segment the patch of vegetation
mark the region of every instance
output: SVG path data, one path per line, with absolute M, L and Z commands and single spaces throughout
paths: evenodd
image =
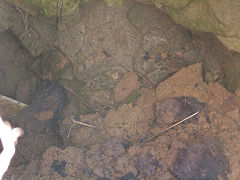
M 225 79 L 226 87 L 229 91 L 233 92 L 239 87 L 240 83 L 239 80 L 240 82 L 239 78 L 240 80 L 240 73 L 237 69 L 233 68 L 228 68 L 226 71 L 226 75 Z
M 140 92 L 138 91 L 139 90 L 135 91 L 128 96 L 126 100 L 127 105 L 128 104 L 133 103 L 131 104 L 135 104 L 137 101 L 141 96 Z
M 60 11 L 62 12 L 62 16 L 73 15 L 78 6 L 79 2 L 79 0 L 65 0 L 61 1 L 55 0 L 25 0 L 26 3 L 34 5 L 34 6 L 39 8 L 42 13 L 47 17 L 56 16 L 57 12 Z
M 122 5 L 122 0 L 104 0 L 105 2 L 105 4 L 106 2 L 108 6 L 110 6 L 117 7 Z

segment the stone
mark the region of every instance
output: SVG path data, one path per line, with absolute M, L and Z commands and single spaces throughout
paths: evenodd
M 84 176 L 84 171 L 88 170 L 87 169 L 87 165 L 85 160 L 83 151 L 82 150 L 75 147 L 70 146 L 64 149 L 61 149 L 55 146 L 51 146 L 53 147 L 48 148 L 44 154 L 43 155 L 43 159 L 41 163 L 40 168 L 38 172 L 38 179 L 61 179 L 65 178 L 70 179 L 76 179 L 80 177 L 84 179 L 85 179 L 87 175 L 85 174 Z
M 222 176 L 225 180 L 227 177 L 227 173 L 229 170 L 229 166 L 227 158 L 223 152 L 222 153 L 221 145 L 218 140 L 217 140 L 212 137 L 208 137 L 202 142 L 198 142 L 187 147 L 187 149 L 181 149 L 178 154 L 177 159 L 173 167 L 173 174 L 180 179 L 218 179 L 219 176 Z
M 138 77 L 136 73 L 134 72 L 129 72 L 124 75 L 120 81 L 116 86 L 114 89 L 115 99 L 118 103 L 119 102 L 123 100 L 127 97 L 134 91 L 138 89 L 139 89 L 140 86 L 138 82 Z
M 235 109 L 235 110 L 230 111 L 225 114 L 227 116 L 235 120 L 238 120 L 239 114 L 239 109 Z
M 220 1 L 216 0 L 198 1 L 185 0 L 180 2 L 177 0 L 158 0 L 154 2 L 157 7 L 161 4 L 165 5 L 168 12 L 175 21 L 180 24 L 190 29 L 199 31 L 212 32 L 218 36 L 219 40 L 223 42 L 229 49 L 234 50 L 240 52 L 240 47 L 239 38 L 240 33 L 239 29 L 240 25 L 239 19 L 240 13 L 239 9 L 240 7 L 240 3 L 236 1 L 232 1 L 224 0 Z
M 33 93 L 37 85 L 37 79 L 29 69 L 27 68 L 27 64 L 31 62 L 33 58 L 29 52 L 22 46 L 19 47 L 19 41 L 13 33 L 9 31 L 0 33 L 1 44 L 0 45 L 0 92 L 6 96 L 10 97 L 27 104 L 31 103 L 33 97 Z
M 189 96 L 194 97 L 199 100 L 197 101 L 203 102 L 207 102 L 208 104 L 208 108 L 213 109 L 217 108 L 220 105 L 224 103 L 224 101 L 228 99 L 232 94 L 229 92 L 223 87 L 218 83 L 209 83 L 208 85 L 204 83 L 201 75 L 202 73 L 202 63 L 196 63 L 198 64 L 191 65 L 182 69 L 166 80 L 159 84 L 156 90 L 157 100 L 160 101 L 170 97 L 174 97 Z M 216 98 L 220 96 L 222 97 L 220 98 Z M 211 96 L 208 95 L 211 94 Z
M 84 23 L 79 23 L 66 30 L 60 31 L 57 32 L 57 40 L 55 44 L 67 57 L 73 60 L 76 54 L 77 53 L 78 53 L 81 48 L 83 41 L 83 36 L 85 32 L 85 28 L 83 24 Z

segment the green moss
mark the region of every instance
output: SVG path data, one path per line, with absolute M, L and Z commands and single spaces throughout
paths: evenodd
M 234 92 L 239 86 L 240 88 L 240 73 L 239 69 L 232 68 L 228 68 L 225 73 L 226 73 L 225 82 L 226 83 L 226 87 L 229 91 Z
M 181 24 L 186 27 L 193 30 L 209 32 L 213 32 L 216 34 L 225 36 L 224 30 L 224 25 L 216 16 L 210 8 L 208 2 L 205 0 L 196 0 L 194 1 L 190 1 L 184 6 L 180 8 L 176 8 L 176 7 L 172 5 L 166 7 L 170 15 L 176 22 Z
M 159 5 L 164 4 L 166 6 L 170 6 L 176 8 L 182 8 L 186 6 L 194 0 L 154 0 L 153 2 L 159 6 Z
M 140 92 L 139 91 L 135 91 L 129 95 L 126 100 L 127 105 L 128 104 L 133 103 L 131 104 L 135 104 L 137 101 L 141 96 Z
M 25 2 L 29 4 L 39 8 L 42 13 L 47 17 L 56 16 L 61 10 L 61 15 L 64 16 L 73 15 L 76 10 L 78 6 L 79 1 L 77 0 L 61 0 L 63 1 L 55 0 L 25 0 Z
M 128 19 L 130 22 L 132 24 L 138 27 L 140 27 L 144 25 L 145 20 L 145 16 L 143 15 L 145 15 L 144 11 L 145 13 L 145 8 L 146 6 L 142 4 L 139 4 L 135 5 L 135 7 L 133 9 L 132 8 L 128 15 Z
M 79 65 L 77 63 L 75 66 L 74 64 L 73 72 L 76 78 L 80 81 L 87 81 L 91 79 L 92 79 L 100 74 L 103 74 L 101 73 L 107 72 L 107 71 L 110 67 L 111 66 L 105 65 L 103 64 L 92 68 L 87 70 L 79 71 L 78 68 Z M 81 63 L 82 65 L 82 61 L 81 57 L 78 61 L 78 63 Z
M 106 2 L 108 6 L 110 6 L 117 7 L 122 5 L 122 0 L 104 0 L 105 2 L 105 4 Z

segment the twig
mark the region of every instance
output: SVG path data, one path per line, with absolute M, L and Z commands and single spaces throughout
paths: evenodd
M 79 97 L 80 101 L 86 106 L 90 109 L 93 110 L 93 108 L 88 104 L 84 102 L 81 96 L 80 96 L 71 89 L 65 86 L 63 87 L 65 88 L 73 94 L 78 97 Z
M 133 72 L 133 70 L 128 67 L 124 65 L 121 66 L 123 67 L 129 71 L 129 72 Z
M 57 2 L 56 5 L 56 17 L 60 19 L 61 22 L 62 18 L 62 12 L 63 4 L 63 0 L 61 2 Z M 59 12 L 59 10 L 60 10 L 60 11 Z M 57 19 L 57 21 L 58 21 L 58 20 Z
M 67 138 L 68 139 L 71 133 L 73 126 L 77 125 L 75 123 L 72 125 L 71 126 L 68 133 Z
M 72 125 L 71 126 L 68 133 L 67 138 L 68 139 L 70 135 L 72 129 L 76 124 L 80 124 L 80 125 L 92 128 L 97 129 L 95 126 L 91 125 L 78 121 L 74 120 L 74 116 L 71 117 L 71 118 L 74 124 Z
M 28 107 L 29 105 L 23 103 L 15 100 L 11 98 L 4 96 L 0 94 L 0 100 L 7 101 L 8 103 L 12 103 L 20 106 L 24 108 L 24 107 Z
M 163 133 L 169 130 L 170 129 L 171 129 L 176 126 L 180 124 L 194 116 L 198 114 L 199 112 L 199 111 L 195 113 L 180 121 L 167 128 L 163 130 L 159 133 L 151 137 L 144 141 L 145 142 L 143 143 L 148 142 L 153 139 L 157 137 Z
M 97 129 L 95 126 L 84 123 L 83 123 L 79 121 L 75 121 L 73 116 L 71 117 L 73 122 L 77 124 L 78 124 L 89 127 Z
M 28 29 L 28 14 L 24 15 L 22 11 L 16 6 L 16 8 L 21 14 L 23 18 L 24 27 L 25 31 L 21 36 L 27 34 L 28 35 L 30 39 L 32 39 L 30 33 L 28 33 L 32 30 L 30 29 L 32 28 Z

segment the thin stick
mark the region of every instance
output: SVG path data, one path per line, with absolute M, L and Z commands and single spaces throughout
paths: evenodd
M 68 139 L 71 133 L 72 129 L 76 124 L 75 123 L 72 125 L 71 126 L 68 133 L 67 138 Z
M 176 126 L 180 124 L 194 116 L 198 114 L 199 112 L 199 111 L 195 113 L 180 121 L 167 128 L 163 130 L 159 133 L 151 137 L 144 141 L 145 142 L 147 142 L 157 137 L 161 134 L 169 130 L 170 129 L 171 129 Z
M 97 129 L 95 126 L 84 123 L 83 123 L 79 121 L 75 121 L 73 117 L 74 116 L 71 117 L 73 122 L 77 124 L 78 124 L 89 127 Z
M 93 110 L 93 109 L 89 104 L 85 103 L 81 96 L 76 93 L 71 89 L 65 86 L 63 87 L 65 88 L 73 94 L 79 98 L 81 102 L 91 110 Z
M 21 14 L 23 18 L 24 27 L 25 31 L 22 35 L 27 34 L 31 40 L 31 36 L 29 32 L 32 30 L 30 29 L 28 29 L 28 14 L 26 15 L 24 15 L 22 11 L 16 6 L 16 8 Z
M 71 118 L 74 124 L 72 125 L 71 126 L 68 133 L 67 138 L 68 139 L 71 133 L 72 129 L 76 124 L 80 124 L 80 125 L 92 128 L 97 129 L 96 127 L 88 124 L 77 121 L 74 120 L 74 116 L 71 117 Z

